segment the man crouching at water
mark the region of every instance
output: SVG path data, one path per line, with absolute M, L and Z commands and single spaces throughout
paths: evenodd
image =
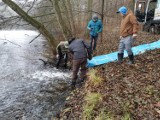
M 80 79 L 82 83 L 86 77 L 87 67 L 86 68 L 87 60 L 87 54 L 85 50 L 85 45 L 88 49 L 90 46 L 82 39 L 77 39 L 73 38 L 69 40 L 69 49 L 72 55 L 72 73 L 73 71 L 72 76 L 72 82 L 71 87 L 74 88 L 75 88 L 76 82 L 78 77 L 77 73 L 78 74 L 80 68 Z
M 58 69 L 61 62 L 64 60 L 64 66 L 66 70 L 67 68 L 68 54 L 68 50 L 69 52 L 68 48 L 69 46 L 68 41 L 61 41 L 57 46 L 56 50 L 57 52 L 57 56 L 56 56 L 58 60 L 56 64 L 56 68 Z

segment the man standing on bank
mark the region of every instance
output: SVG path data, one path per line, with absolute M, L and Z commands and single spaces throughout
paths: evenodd
M 87 28 L 88 29 L 90 30 L 90 47 L 92 48 L 92 52 L 94 50 L 96 50 L 96 48 L 98 36 L 99 33 L 102 32 L 103 27 L 102 23 L 100 19 L 98 19 L 98 17 L 95 13 L 92 18 L 93 19 L 89 21 Z
M 138 30 L 138 22 L 135 16 L 132 11 L 127 8 L 124 5 L 122 8 L 121 6 L 117 12 L 118 13 L 120 13 L 122 17 L 122 19 L 120 27 L 120 40 L 118 52 L 118 63 L 122 64 L 124 54 L 124 50 L 126 50 L 128 54 L 129 60 L 130 60 L 128 64 L 134 64 L 134 57 L 131 47 L 132 49 L 132 45 L 137 36 Z

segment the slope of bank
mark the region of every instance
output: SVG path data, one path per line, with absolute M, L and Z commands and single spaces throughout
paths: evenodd
M 60 118 L 65 119 L 92 119 L 101 120 L 105 119 L 114 120 L 130 120 L 128 119 L 140 120 L 144 119 L 149 120 L 156 120 L 160 119 L 160 59 L 160 49 L 156 49 L 158 50 L 148 51 L 135 57 L 137 63 L 133 65 L 127 65 L 128 58 L 124 60 L 123 64 L 120 65 L 115 62 L 100 66 L 90 70 L 88 79 L 85 83 L 82 88 L 74 90 L 71 96 L 66 99 L 66 103 L 65 107 L 60 115 Z M 104 44 L 98 44 L 102 46 L 104 50 L 100 49 L 96 52 L 100 54 L 104 53 L 103 52 L 107 53 L 117 49 L 118 41 L 115 41 L 119 38 L 111 35 L 112 42 Z M 154 36 L 147 33 L 141 33 L 135 44 L 149 43 L 155 41 L 160 38 L 158 36 Z
M 160 119 L 160 62 L 160 49 L 158 49 L 153 51 L 149 51 L 136 57 L 136 64 L 132 65 L 126 65 L 127 61 L 125 59 L 124 64 L 120 65 L 114 62 L 106 65 L 102 67 L 98 67 L 97 75 L 101 76 L 102 80 L 98 86 L 94 86 L 92 79 L 87 80 L 85 84 L 82 88 L 75 90 L 69 98 L 68 102 L 66 102 L 66 107 L 61 115 L 65 119 L 83 119 L 88 117 L 91 118 L 95 118 L 99 116 L 103 111 L 103 116 L 113 118 L 110 120 L 119 120 L 126 117 L 131 118 L 135 120 L 144 119 L 156 120 Z M 96 100 L 97 97 L 94 98 L 94 94 L 100 94 L 101 96 L 99 101 L 94 107 L 91 111 L 89 110 L 91 106 L 89 105 L 85 108 L 88 103 L 91 99 Z M 86 97 L 90 95 L 91 95 L 87 100 Z

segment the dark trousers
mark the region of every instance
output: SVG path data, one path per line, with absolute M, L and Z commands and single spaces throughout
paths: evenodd
M 72 67 L 73 71 L 72 78 L 72 82 L 76 82 L 76 81 L 78 77 L 78 75 L 77 75 L 79 71 L 79 68 L 81 73 L 80 74 L 80 78 L 83 79 L 86 77 L 87 67 L 86 66 L 87 62 L 87 58 L 81 58 L 83 59 L 73 60 Z
M 96 49 L 98 36 L 94 36 L 90 35 L 90 45 L 92 49 L 92 51 Z
M 61 62 L 64 60 L 64 67 L 67 68 L 67 65 L 68 57 L 67 53 L 63 53 L 65 54 L 59 54 L 59 56 L 56 66 L 57 70 L 58 69 Z

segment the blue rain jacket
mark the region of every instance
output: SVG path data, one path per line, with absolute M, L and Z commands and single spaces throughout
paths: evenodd
M 98 33 L 102 32 L 103 26 L 101 20 L 98 19 L 95 23 L 93 20 L 90 20 L 90 22 L 89 22 L 87 27 L 90 30 L 90 35 L 92 35 L 92 36 L 98 36 Z M 91 30 L 90 29 L 91 29 Z

